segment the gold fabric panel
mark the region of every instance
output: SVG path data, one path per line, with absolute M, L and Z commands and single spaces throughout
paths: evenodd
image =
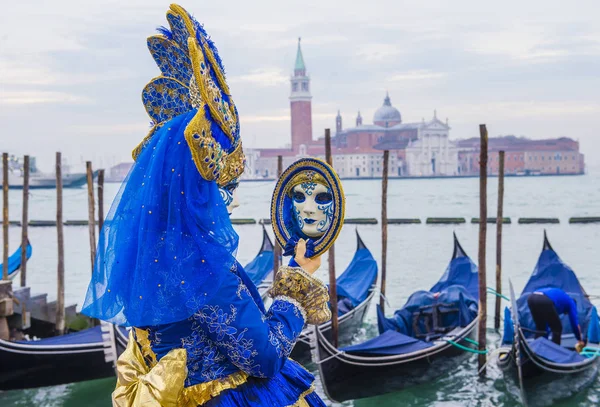
M 166 355 L 151 369 L 147 365 L 131 330 L 127 348 L 117 361 L 117 385 L 112 395 L 113 407 L 179 407 L 178 401 L 182 394 L 187 373 L 186 363 L 187 355 L 185 349 L 173 349 Z

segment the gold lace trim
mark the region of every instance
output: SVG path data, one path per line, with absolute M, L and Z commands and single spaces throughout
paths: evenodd
M 186 407 L 197 407 L 207 402 L 211 399 L 219 395 L 226 390 L 233 389 L 247 382 L 248 374 L 242 371 L 239 371 L 226 377 L 188 387 L 184 389 L 180 401 L 180 405 Z

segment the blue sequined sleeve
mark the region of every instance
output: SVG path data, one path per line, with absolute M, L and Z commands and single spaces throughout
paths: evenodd
M 232 274 L 230 278 L 223 282 L 217 294 L 200 311 L 197 315 L 200 323 L 208 336 L 224 355 L 225 354 L 236 367 L 252 376 L 263 377 L 271 377 L 278 373 L 286 361 L 305 323 L 304 311 L 301 306 L 292 299 L 285 297 L 275 298 L 267 314 L 263 314 L 253 299 L 248 289 L 238 277 Z

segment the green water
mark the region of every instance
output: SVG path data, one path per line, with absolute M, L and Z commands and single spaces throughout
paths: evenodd
M 45 388 L 18 391 L 12 391 L 0 393 L 0 405 L 4 407 L 22 406 L 57 407 L 103 407 L 111 405 L 111 393 L 115 386 L 116 380 L 113 378 Z

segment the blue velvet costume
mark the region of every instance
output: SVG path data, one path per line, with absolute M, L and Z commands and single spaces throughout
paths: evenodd
M 148 45 L 163 74 L 147 84 L 143 94 L 144 104 L 154 123 L 150 133 L 134 152 L 135 163 L 108 213 L 99 241 L 95 267 L 82 312 L 90 316 L 117 324 L 132 327 L 129 346 L 119 358 L 117 387 L 113 395 L 113 406 L 125 407 L 152 406 L 325 406 L 312 387 L 314 376 L 288 357 L 305 324 L 324 323 L 330 316 L 327 290 L 323 283 L 298 268 L 282 267 L 276 274 L 270 294 L 274 300 L 267 312 L 255 286 L 235 258 L 238 240 L 218 188 L 236 184 L 244 165 L 236 110 L 225 82 L 222 65 L 216 49 L 201 26 L 181 7 L 172 4 L 167 16 L 171 29 L 148 39 Z

